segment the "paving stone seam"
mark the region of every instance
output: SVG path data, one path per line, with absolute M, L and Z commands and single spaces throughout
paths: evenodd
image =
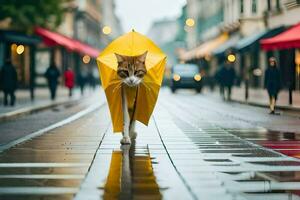
M 262 150 L 271 152 L 280 156 L 281 157 L 285 157 L 291 159 L 289 160 L 299 161 L 299 159 L 294 158 L 281 153 L 272 149 L 267 148 L 255 143 L 253 143 L 250 141 L 246 139 L 243 139 L 234 134 L 231 133 L 225 129 L 221 127 L 216 125 L 219 128 L 226 132 L 230 135 L 250 145 Z M 249 121 L 238 118 L 233 118 L 236 119 L 241 120 L 246 122 L 247 123 L 253 124 L 259 128 L 265 128 L 256 124 L 248 122 Z M 199 119 L 197 118 L 199 117 L 192 112 L 189 113 L 189 114 L 194 116 L 195 119 Z M 193 102 L 189 102 L 191 103 L 195 106 L 199 107 L 198 105 Z M 230 115 L 222 115 L 225 116 L 230 117 Z M 177 105 L 182 107 L 182 105 L 177 104 Z
M 191 188 L 187 183 L 185 179 L 184 179 L 182 175 L 179 171 L 175 165 L 175 163 L 173 161 L 163 140 L 159 129 L 158 126 L 157 122 L 154 115 L 152 116 L 154 117 L 152 117 L 155 124 L 155 126 L 156 128 L 161 141 L 164 148 L 170 161 L 171 162 L 173 167 L 183 183 L 184 183 L 185 186 L 190 193 L 193 199 L 198 199 L 194 192 L 193 192 Z

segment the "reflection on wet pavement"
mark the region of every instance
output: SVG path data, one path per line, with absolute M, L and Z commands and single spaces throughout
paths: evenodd
M 273 131 L 271 130 L 264 129 L 258 133 L 254 130 L 250 132 L 241 132 L 233 130 L 229 131 L 236 135 L 244 139 L 246 139 L 252 142 L 254 142 L 267 148 L 273 149 L 283 154 L 297 158 L 300 158 L 300 133 L 290 132 Z
M 42 135 L 26 141 L 0 153 L 0 199 L 10 200 L 27 199 L 33 200 L 38 199 L 48 200 L 53 199 L 58 200 L 71 200 L 78 191 L 82 181 L 84 179 L 94 155 L 98 147 L 102 137 L 109 124 L 109 120 L 105 120 L 95 123 L 94 119 L 105 115 L 106 109 L 102 108 L 101 110 L 90 114 L 78 120 L 64 126 L 52 130 Z
M 80 200 L 119 199 L 164 199 L 247 200 L 300 200 L 300 164 L 298 148 L 300 142 L 298 133 L 270 131 L 262 127 L 228 117 L 220 112 L 215 112 L 203 108 L 199 103 L 187 98 L 162 100 L 158 105 L 148 127 L 137 124 L 138 136 L 135 143 L 130 146 L 120 146 L 120 134 L 113 134 L 106 108 L 104 113 L 100 111 L 89 116 L 18 145 L 0 154 L 0 199 L 52 199 L 67 200 L 71 199 Z
M 89 172 L 75 197 L 76 200 L 87 199 L 97 200 L 100 199 L 183 199 L 193 199 L 188 189 L 178 174 L 167 153 L 157 130 L 157 127 L 152 119 L 147 127 L 137 124 L 138 138 L 130 145 L 120 146 L 120 134 L 113 134 L 111 129 L 105 134 Z
M 273 141 L 288 142 L 287 144 L 293 140 L 295 146 L 299 141 L 295 140 L 298 136 L 291 133 L 276 133 L 270 136 L 266 129 L 225 116 L 226 114 L 215 113 L 205 109 L 200 109 L 199 113 L 194 111 L 202 105 L 186 98 L 179 98 L 175 100 L 165 101 L 160 104 L 159 111 L 155 113 L 155 119 L 157 123 L 159 131 L 172 160 L 196 199 L 221 199 L 282 200 L 299 199 L 300 183 L 298 179 L 300 168 L 300 160 L 281 154 L 283 149 L 264 148 L 267 141 L 271 141 L 269 145 L 274 144 Z M 182 155 L 175 151 L 170 143 L 170 138 L 175 138 L 183 144 L 189 146 L 188 150 L 184 150 L 185 155 Z M 176 125 L 174 128 L 166 118 L 172 118 Z M 162 109 L 168 110 L 169 114 L 163 114 Z M 184 100 L 185 104 L 180 103 Z
M 122 151 L 113 151 L 111 159 L 109 173 L 104 187 L 104 191 L 103 199 L 116 199 L 120 198 L 127 199 L 161 199 L 161 195 L 153 170 L 150 155 L 145 148 L 146 153 L 143 152 L 141 153 L 136 152 L 134 142 L 131 146 L 127 145 L 122 147 Z

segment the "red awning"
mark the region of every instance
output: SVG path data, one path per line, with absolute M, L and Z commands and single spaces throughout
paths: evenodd
M 94 48 L 88 45 L 78 41 L 76 41 L 77 47 L 76 45 L 77 52 L 82 53 L 80 54 L 88 55 L 92 57 L 97 58 L 99 56 L 100 52 L 100 50 Z
M 262 49 L 267 50 L 265 51 L 280 49 L 300 48 L 300 23 L 299 23 L 294 26 L 280 34 L 277 35 L 273 37 L 261 40 L 260 41 L 260 42 Z
M 79 54 L 88 55 L 95 58 L 99 55 L 100 51 L 99 49 L 94 48 L 89 45 L 63 35 L 58 33 L 56 33 L 40 27 L 39 27 L 35 29 L 35 33 L 38 35 L 42 37 L 44 43 L 48 46 L 62 46 L 69 50 L 69 51 L 73 51 L 79 53 Z

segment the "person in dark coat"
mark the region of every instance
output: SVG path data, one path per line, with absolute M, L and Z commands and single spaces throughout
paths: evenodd
M 11 60 L 6 60 L 5 64 L 2 66 L 0 74 L 0 86 L 4 93 L 4 105 L 7 106 L 8 104 L 8 96 L 10 96 L 10 105 L 13 106 L 14 106 L 16 97 L 15 96 L 15 91 L 17 88 L 17 73 L 15 67 L 12 65 Z
M 54 100 L 56 97 L 56 93 L 58 82 L 58 78 L 60 77 L 60 73 L 57 67 L 53 61 L 46 71 L 45 76 L 48 82 L 48 86 L 51 94 L 51 100 Z
M 221 67 L 221 68 L 218 73 L 217 78 L 218 76 L 218 81 L 220 85 L 220 91 L 223 97 L 225 101 L 226 99 L 225 91 L 227 91 L 227 100 L 231 100 L 231 95 L 232 87 L 234 84 L 235 79 L 236 75 L 234 68 L 233 68 L 231 63 L 228 61 L 226 61 L 225 65 Z
M 277 66 L 276 58 L 272 57 L 269 60 L 269 65 L 267 69 L 265 70 L 265 74 L 264 85 L 268 92 L 269 98 L 270 114 L 275 114 L 275 108 L 278 95 L 281 85 L 280 72 Z
M 80 88 L 81 94 L 82 95 L 84 94 L 84 90 L 85 86 L 88 81 L 88 74 L 86 70 L 81 70 L 83 71 L 80 71 L 77 77 L 77 84 L 78 84 Z
M 220 95 L 224 98 L 224 86 L 222 80 L 222 74 L 223 68 L 224 66 L 222 65 L 216 72 L 214 78 L 219 86 Z

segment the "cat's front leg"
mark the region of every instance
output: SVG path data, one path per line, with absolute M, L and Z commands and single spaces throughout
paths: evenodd
M 129 131 L 129 135 L 131 139 L 136 139 L 137 135 L 136 131 L 135 130 L 135 120 L 133 120 L 130 124 Z
M 122 102 L 123 118 L 123 137 L 120 142 L 123 145 L 127 145 L 131 144 L 130 136 L 129 135 L 130 119 L 129 113 L 128 110 L 126 94 L 125 89 L 126 88 L 122 87 Z

